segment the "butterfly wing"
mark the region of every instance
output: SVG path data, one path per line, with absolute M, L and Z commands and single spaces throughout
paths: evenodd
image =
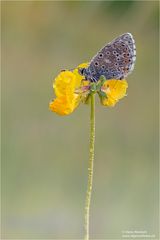
M 135 42 L 131 34 L 129 33 L 125 33 L 112 41 L 112 42 L 109 43 L 98 52 L 92 59 L 88 68 L 88 72 L 89 72 L 93 79 L 93 81 L 98 81 L 101 75 L 103 75 L 108 79 L 124 79 L 127 75 L 131 73 L 134 68 L 134 64 L 136 59 L 136 51 Z

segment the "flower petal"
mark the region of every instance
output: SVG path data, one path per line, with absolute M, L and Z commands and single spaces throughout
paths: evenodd
M 83 63 L 79 65 L 78 64 L 77 68 L 74 69 L 73 72 L 75 74 L 76 78 L 77 87 L 79 87 L 81 83 L 84 78 L 79 72 L 79 68 L 87 68 L 89 64 L 90 63 Z
M 55 112 L 60 115 L 67 115 L 73 112 L 78 105 L 79 103 L 79 96 L 74 97 L 69 101 L 66 96 L 62 96 L 62 97 L 57 98 L 51 102 L 50 101 L 49 107 L 51 111 Z
M 77 91 L 75 90 L 80 89 L 82 83 L 83 76 L 79 74 L 78 68 L 86 67 L 89 65 L 86 63 L 82 63 L 84 64 L 80 64 L 77 68 L 72 71 L 67 70 L 65 71 L 60 72 L 60 74 L 56 77 L 54 82 L 53 84 L 53 88 L 55 92 L 56 97 L 49 105 L 49 109 L 54 112 L 61 115 L 67 115 L 73 112 L 80 102 L 82 100 L 81 91 Z
M 106 93 L 107 97 L 103 97 L 102 100 L 102 104 L 105 106 L 113 106 L 121 99 L 125 96 L 126 96 L 126 91 L 128 87 L 128 84 L 126 80 L 120 80 L 113 79 L 109 80 L 106 80 L 102 86 L 100 90 Z

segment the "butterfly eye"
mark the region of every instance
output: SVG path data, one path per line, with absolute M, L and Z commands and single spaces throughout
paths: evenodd
M 79 72 L 82 76 L 84 73 L 84 68 L 80 68 L 79 71 Z

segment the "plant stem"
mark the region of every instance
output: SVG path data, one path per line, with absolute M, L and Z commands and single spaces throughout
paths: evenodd
M 90 208 L 91 196 L 92 192 L 93 176 L 93 170 L 94 154 L 95 136 L 95 94 L 93 93 L 92 92 L 90 96 L 91 100 L 91 104 L 90 121 L 90 146 L 89 159 L 88 176 L 88 184 L 86 196 L 85 211 L 85 240 L 89 240 L 89 222 Z

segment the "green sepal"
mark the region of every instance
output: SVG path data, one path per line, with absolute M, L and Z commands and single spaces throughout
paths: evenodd
M 105 92 L 101 91 L 99 91 L 99 95 L 102 97 L 103 97 L 107 98 L 107 94 Z
M 100 79 L 101 85 L 102 86 L 103 85 L 105 81 L 107 81 L 106 77 L 103 75 L 101 75 L 99 81 Z
M 107 98 L 107 94 L 104 92 L 101 91 L 99 92 L 98 93 L 100 100 L 100 101 L 103 106 L 103 100 Z
M 91 83 L 90 87 L 90 91 L 95 92 L 96 92 L 97 88 L 96 83 Z
M 84 102 L 85 104 L 89 104 L 90 102 L 90 94 L 85 98 Z
M 100 80 L 96 83 L 98 84 L 96 86 L 97 91 L 100 91 L 101 89 L 102 84 Z

